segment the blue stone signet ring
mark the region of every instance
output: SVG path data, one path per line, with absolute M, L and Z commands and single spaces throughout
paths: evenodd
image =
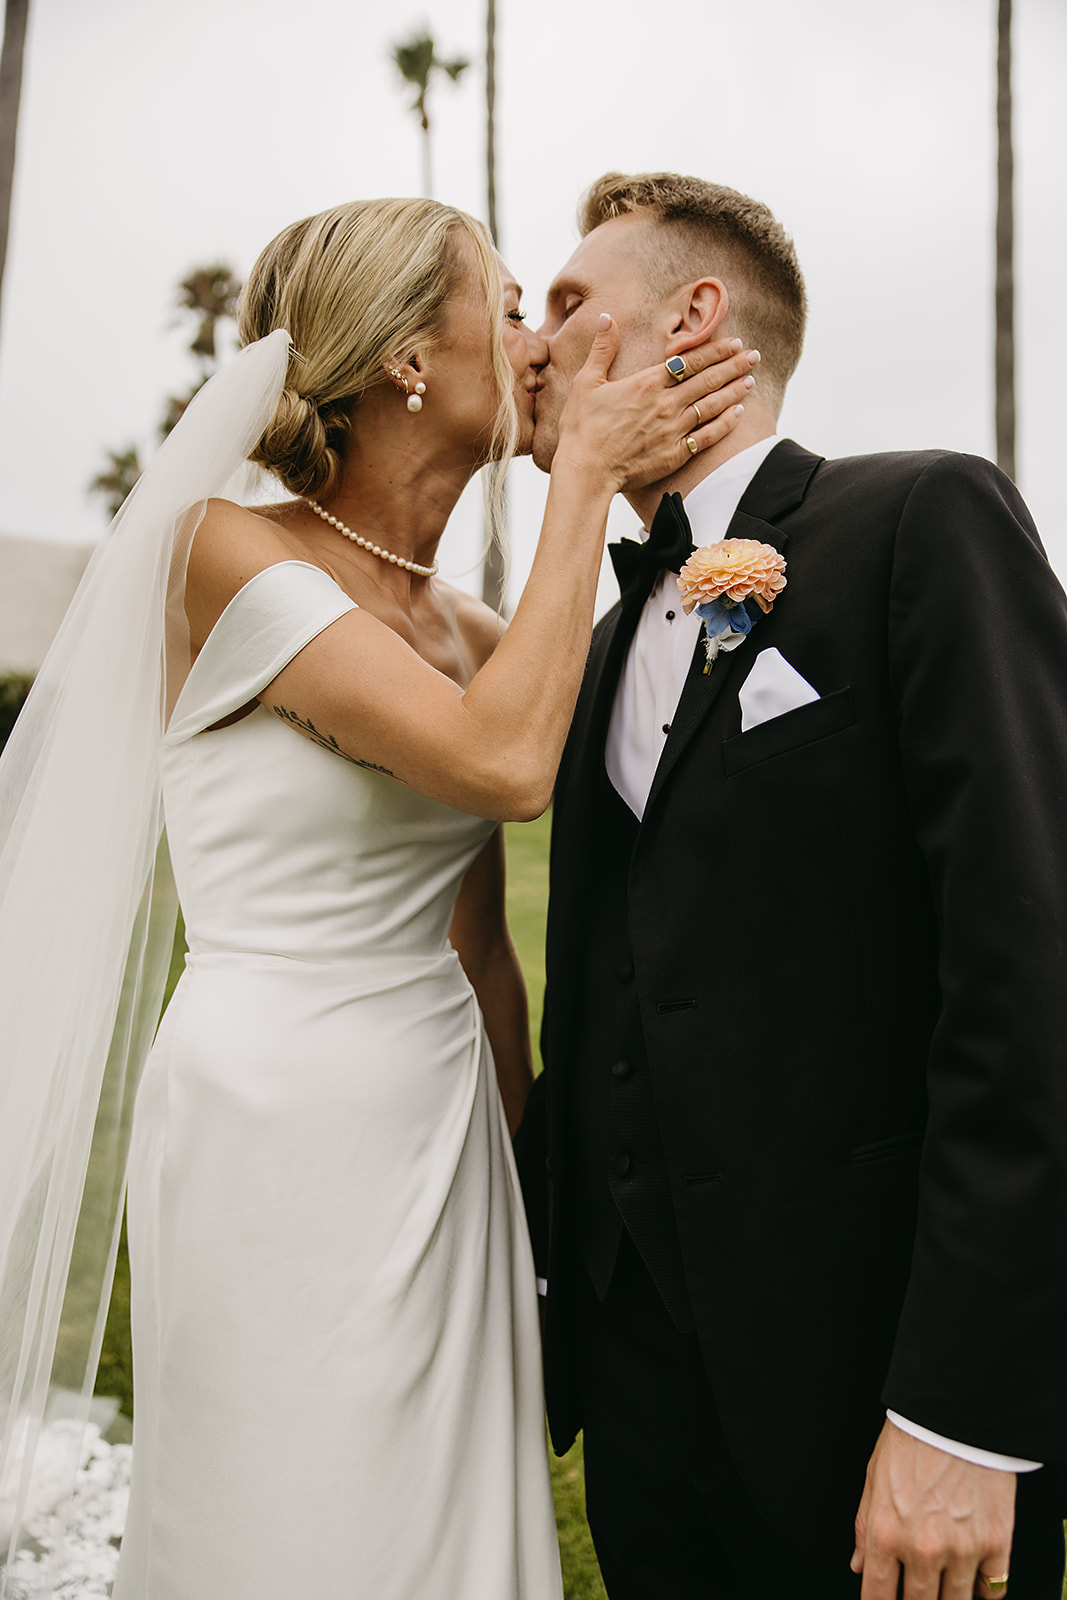
M 677 382 L 682 382 L 686 376 L 687 368 L 685 360 L 680 356 L 673 356 L 665 361 L 665 367 L 669 375 Z

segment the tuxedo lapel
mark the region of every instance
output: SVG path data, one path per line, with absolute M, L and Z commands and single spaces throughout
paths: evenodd
M 619 603 L 604 617 L 595 635 L 582 688 L 557 781 L 552 847 L 552 893 L 549 910 L 549 953 L 559 958 L 550 965 L 560 976 L 575 969 L 573 946 L 585 921 L 586 873 L 598 814 L 597 802 L 604 764 L 604 751 L 618 680 L 641 610 L 640 603 L 625 608 Z
M 561 772 L 573 810 L 586 810 L 582 803 L 594 794 L 603 766 L 605 745 L 618 682 L 646 600 L 653 586 L 654 576 L 651 572 L 640 586 L 627 591 L 622 600 L 608 612 L 596 630 Z M 687 534 L 688 528 L 678 500 L 679 516 Z M 666 498 L 657 519 L 667 509 Z
M 604 748 L 618 681 L 641 609 L 635 607 L 628 616 L 626 609 L 620 607 L 618 616 L 607 615 L 598 643 L 597 658 L 591 663 L 593 674 L 588 697 L 589 721 L 583 742 L 582 753 L 594 768 L 602 765 Z
M 748 487 L 727 529 L 726 538 L 756 540 L 785 553 L 789 536 L 775 524 L 802 501 L 810 479 L 824 458 L 816 456 L 787 439 L 774 448 Z M 745 664 L 750 664 L 761 647 L 758 621 L 742 645 L 730 653 L 721 651 L 710 672 L 704 673 L 706 662 L 702 629 L 645 807 L 645 822 L 677 761 L 729 682 L 743 681 Z

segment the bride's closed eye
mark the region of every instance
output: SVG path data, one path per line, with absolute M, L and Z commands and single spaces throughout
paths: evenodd
M 525 322 L 527 314 L 524 310 L 518 309 L 514 309 L 505 313 L 506 319 L 514 323 L 521 323 Z

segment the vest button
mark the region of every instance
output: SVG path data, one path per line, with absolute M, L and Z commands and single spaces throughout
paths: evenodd
M 624 1080 L 630 1076 L 632 1068 L 630 1062 L 625 1059 L 621 1059 L 614 1062 L 611 1071 L 614 1078 L 618 1080 Z
M 630 1156 L 626 1153 L 622 1153 L 615 1157 L 612 1164 L 614 1177 L 621 1179 L 627 1178 L 631 1171 L 632 1165 Z
M 618 964 L 616 971 L 616 975 L 620 982 L 625 983 L 629 983 L 633 981 L 635 974 L 635 969 L 632 961 L 628 960 L 624 960 Z

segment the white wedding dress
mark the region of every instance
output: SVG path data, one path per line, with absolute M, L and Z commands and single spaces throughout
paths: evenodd
M 263 705 L 226 729 L 205 731 L 254 697 L 311 638 L 354 607 L 322 570 L 293 560 L 260 572 L 228 606 L 190 672 L 170 721 L 164 752 L 165 821 L 191 952 L 140 1085 L 128 1196 L 135 1359 L 134 1481 L 115 1594 L 117 1600 L 546 1600 L 562 1594 L 545 1444 L 534 1272 L 507 1133 L 479 1008 L 447 936 L 459 881 L 492 832 L 492 824 L 444 807 L 309 741 Z

